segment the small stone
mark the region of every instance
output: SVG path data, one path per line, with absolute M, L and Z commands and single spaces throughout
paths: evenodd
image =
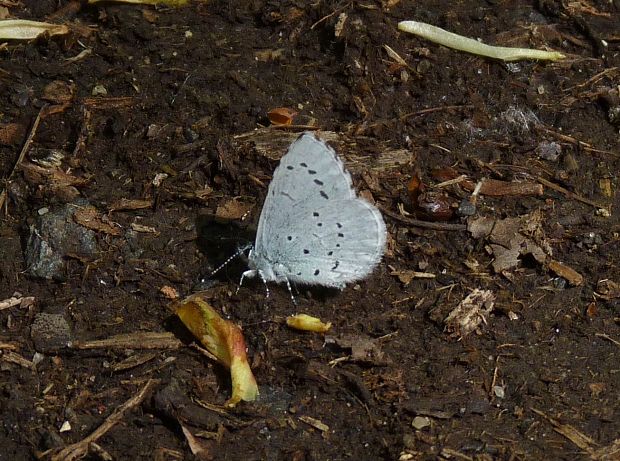
M 561 145 L 555 142 L 548 142 L 544 141 L 539 143 L 535 151 L 538 156 L 544 160 L 556 162 L 563 151 Z
M 420 430 L 431 425 L 431 422 L 429 418 L 424 416 L 417 416 L 412 420 L 412 425 L 416 430 Z
M 504 387 L 500 386 L 494 386 L 493 389 L 495 396 L 501 399 L 503 399 L 505 396 L 505 391 Z
M 459 205 L 459 206 L 457 210 L 457 214 L 460 216 L 473 216 L 476 212 L 476 206 L 472 202 L 467 199 L 464 199 Z
M 47 279 L 64 280 L 65 274 L 66 254 L 77 255 L 88 258 L 96 254 L 98 250 L 94 232 L 77 224 L 73 219 L 73 215 L 79 206 L 83 206 L 85 202 L 80 201 L 73 204 L 68 204 L 53 211 L 49 210 L 42 214 L 42 210 L 37 211 L 39 215 L 31 228 L 31 232 L 26 247 L 25 256 L 29 274 L 33 276 Z
M 57 353 L 59 351 L 66 348 L 72 340 L 71 328 L 63 315 L 59 314 L 43 313 L 37 313 L 31 326 L 31 337 L 34 343 L 34 346 L 37 351 L 43 354 Z
M 67 432 L 71 431 L 72 428 L 70 423 L 68 422 L 70 421 L 65 421 L 62 425 L 59 430 L 60 433 Z
M 91 94 L 93 95 L 91 96 L 106 96 L 108 93 L 107 89 L 102 85 L 96 85 L 93 89 Z

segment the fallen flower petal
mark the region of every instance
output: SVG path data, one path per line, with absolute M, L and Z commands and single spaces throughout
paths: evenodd
M 326 323 L 322 322 L 319 318 L 313 317 L 306 314 L 299 314 L 287 317 L 286 322 L 289 327 L 299 330 L 316 332 L 323 333 L 327 332 L 331 328 L 332 324 L 331 322 Z
M 258 395 L 258 387 L 247 360 L 245 343 L 241 329 L 236 325 L 226 320 L 222 319 L 210 305 L 198 295 L 192 295 L 175 305 L 174 310 L 183 323 L 192 333 L 222 364 L 230 369 L 232 385 L 232 395 L 225 405 L 232 407 L 241 401 L 255 401 Z

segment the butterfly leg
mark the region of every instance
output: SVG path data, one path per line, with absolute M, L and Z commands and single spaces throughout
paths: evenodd
M 296 307 L 297 305 L 295 298 L 293 294 L 291 285 L 289 280 L 285 276 L 285 281 L 291 298 L 292 302 Z
M 248 270 L 243 272 L 240 279 L 238 287 L 235 293 L 236 294 L 238 294 L 239 290 L 241 287 L 245 278 L 252 278 L 256 276 L 257 272 L 256 270 L 252 269 L 253 270 Z
M 266 298 L 268 298 L 270 294 L 270 292 L 268 287 L 267 282 L 263 273 L 261 270 L 257 270 L 257 272 L 259 276 L 263 282 L 265 286 L 266 294 Z

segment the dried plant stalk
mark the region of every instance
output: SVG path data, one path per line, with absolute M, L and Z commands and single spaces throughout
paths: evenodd
M 523 48 L 517 48 L 493 46 L 482 43 L 474 39 L 466 37 L 453 33 L 432 25 L 415 21 L 403 21 L 398 24 L 398 29 L 421 37 L 447 47 L 467 52 L 478 55 L 506 61 L 529 60 L 549 60 L 553 61 L 561 59 L 565 57 L 562 53 Z

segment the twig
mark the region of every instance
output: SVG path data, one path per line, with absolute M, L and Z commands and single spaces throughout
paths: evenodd
M 610 151 L 593 148 L 591 145 L 583 141 L 577 139 L 571 136 L 563 134 L 553 130 L 541 125 L 535 125 L 535 128 L 538 130 L 551 135 L 559 139 L 578 146 L 582 148 L 587 152 L 597 153 L 609 155 L 619 159 L 620 154 Z
M 26 359 L 20 355 L 16 353 L 11 350 L 7 350 L 0 352 L 0 358 L 4 361 L 16 364 L 23 367 L 31 370 L 36 372 L 36 367 L 34 363 Z
M 152 390 L 159 382 L 159 380 L 153 379 L 149 379 L 143 387 L 138 393 L 116 409 L 99 427 L 88 436 L 82 440 L 66 447 L 51 456 L 51 461 L 73 461 L 79 459 L 89 452 L 89 446 L 103 436 L 123 418 L 126 412 L 140 405 Z M 48 455 L 51 451 L 46 451 L 43 456 Z
M 544 185 L 565 195 L 568 197 L 594 207 L 598 209 L 605 209 L 606 206 L 593 201 L 579 195 L 566 189 L 565 188 L 538 176 L 534 176 L 536 179 L 538 181 Z
M 604 75 L 615 72 L 620 68 L 616 67 L 612 67 L 604 70 L 596 74 L 584 82 L 565 89 L 562 91 L 567 92 L 577 88 L 581 88 L 601 79 Z
M 467 104 L 465 105 L 458 105 L 440 106 L 423 109 L 418 111 L 405 114 L 399 117 L 400 122 L 401 121 L 405 120 L 410 117 L 423 115 L 435 112 L 462 109 L 473 109 L 474 105 Z
M 612 338 L 606 334 L 600 333 L 596 333 L 595 336 L 600 337 L 609 341 L 617 345 L 618 346 L 620 346 L 620 341 L 618 341 Z
M 407 218 L 399 215 L 389 210 L 382 206 L 379 207 L 383 213 L 392 218 L 402 222 L 409 225 L 428 229 L 446 231 L 465 231 L 467 228 L 467 226 L 463 224 L 446 223 L 423 221 L 415 219 Z
M 48 104 L 42 106 L 33 123 L 28 136 L 23 146 L 16 162 L 11 172 L 6 180 L 10 181 L 22 162 L 32 142 L 38 128 L 42 115 L 47 108 Z M 0 194 L 0 210 L 5 203 L 7 192 L 6 194 L 6 187 Z
M 314 30 L 316 26 L 317 26 L 331 17 L 335 15 L 349 7 L 351 5 L 351 1 L 342 7 L 335 10 L 331 13 L 323 17 L 313 24 L 310 28 L 310 30 Z

